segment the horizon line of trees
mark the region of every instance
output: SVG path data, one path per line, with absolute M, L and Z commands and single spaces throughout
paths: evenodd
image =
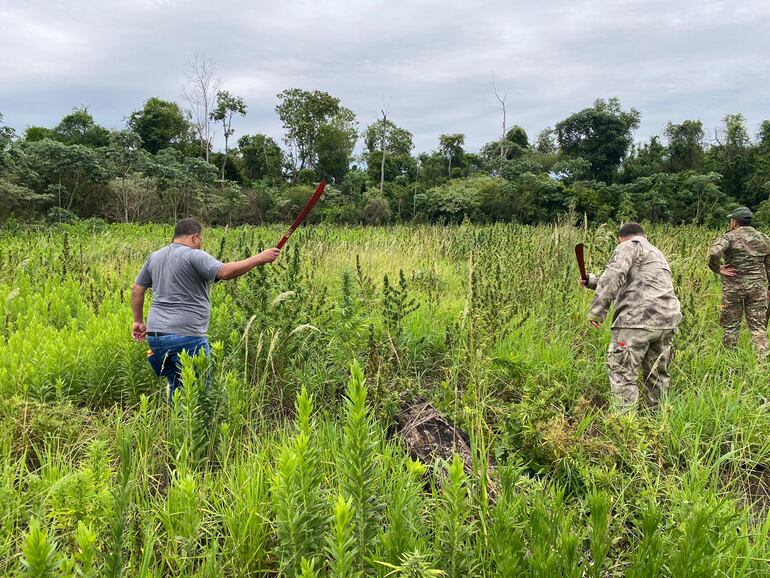
M 212 224 L 260 223 L 293 219 L 320 177 L 329 179 L 328 191 L 311 218 L 343 223 L 510 221 L 529 223 L 551 221 L 568 211 L 585 212 L 591 220 L 643 220 L 673 223 L 722 223 L 728 210 L 740 203 L 757 211 L 759 222 L 770 222 L 770 119 L 762 122 L 757 136 L 750 136 L 742 114 L 728 114 L 710 139 L 699 119 L 667 124 L 663 134 L 636 145 L 632 136 L 642 117 L 637 109 L 624 109 L 617 98 L 602 99 L 545 129 L 532 140 L 521 126 L 508 126 L 505 99 L 494 87 L 502 112 L 501 133 L 478 151 L 466 151 L 463 133 L 441 133 L 434 151 L 415 155 L 412 134 L 382 111 L 381 117 L 360 132 L 355 114 L 329 93 L 292 88 L 278 93 L 276 111 L 285 131 L 282 147 L 265 133 L 235 135 L 232 119 L 248 114 L 244 100 L 221 87 L 211 61 L 198 56 L 191 64 L 184 94 L 187 106 L 153 97 L 128 116 L 125 128 L 111 131 L 97 124 L 86 108 L 76 108 L 53 127 L 29 127 L 20 136 L 0 118 L 0 222 L 9 219 L 58 222 L 93 217 L 126 222 L 172 221 L 190 215 Z M 225 145 L 222 152 L 213 151 L 214 131 L 222 130 Z M 363 139 L 363 154 L 353 155 L 357 140 Z

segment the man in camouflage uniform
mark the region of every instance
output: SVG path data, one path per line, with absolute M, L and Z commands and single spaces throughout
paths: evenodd
M 768 299 L 768 280 L 770 276 L 770 238 L 752 227 L 752 212 L 746 207 L 740 207 L 730 214 L 730 231 L 719 238 L 710 248 L 708 261 L 709 269 L 722 276 L 722 303 L 720 317 L 720 324 L 724 331 L 723 342 L 726 347 L 735 347 L 738 342 L 740 326 L 744 312 L 755 349 L 760 357 L 766 357 L 768 350 L 767 317 Z
M 624 411 L 634 408 L 638 402 L 639 390 L 637 383 L 638 371 L 642 370 L 648 404 L 655 408 L 667 391 L 670 379 L 668 369 L 673 353 L 672 341 L 676 329 L 681 319 L 680 304 L 674 292 L 670 267 L 664 255 L 647 240 L 643 228 L 637 223 L 626 223 L 619 231 L 619 242 L 602 276 L 589 275 L 587 280 L 581 280 L 580 284 L 596 291 L 588 317 L 592 325 L 598 329 L 607 316 L 610 307 L 614 302 L 614 314 L 611 340 L 608 352 L 609 379 L 616 409 Z

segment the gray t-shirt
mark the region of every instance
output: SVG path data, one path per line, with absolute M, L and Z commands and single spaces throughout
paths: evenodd
M 210 313 L 209 289 L 223 263 L 207 253 L 178 243 L 173 243 L 150 255 L 136 278 L 135 284 L 153 289 L 153 299 L 147 319 L 147 331 L 166 333 L 188 336 L 204 336 L 208 328 Z

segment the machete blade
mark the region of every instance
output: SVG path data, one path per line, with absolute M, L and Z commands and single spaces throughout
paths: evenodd
M 580 243 L 575 246 L 575 253 L 581 277 L 583 280 L 588 281 L 588 276 L 586 272 L 585 266 L 584 255 L 584 243 Z

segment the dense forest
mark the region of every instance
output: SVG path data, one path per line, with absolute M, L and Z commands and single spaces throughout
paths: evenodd
M 726 114 L 722 126 L 708 133 L 699 119 L 667 124 L 663 134 L 640 144 L 633 140 L 642 115 L 634 109 L 624 109 L 618 99 L 600 100 L 532 136 L 516 125 L 507 125 L 504 100 L 500 133 L 478 152 L 466 151 L 463 134 L 440 134 L 435 151 L 415 155 L 412 134 L 385 113 L 362 131 L 354 113 L 328 92 L 291 89 L 278 93 L 276 111 L 286 132 L 281 144 L 265 134 L 235 134 L 233 118 L 247 114 L 246 102 L 213 82 L 204 65 L 191 83 L 181 104 L 152 97 L 128 116 L 123 130 L 109 130 L 99 125 L 85 107 L 76 108 L 53 127 L 30 126 L 20 134 L 0 120 L 0 221 L 71 221 L 82 217 L 135 222 L 169 221 L 189 214 L 211 224 L 263 223 L 289 219 L 300 209 L 316 181 L 325 176 L 331 184 L 312 219 L 340 223 L 511 221 L 526 223 L 548 222 L 571 210 L 598 221 L 633 219 L 669 223 L 718 223 L 729 208 L 739 203 L 758 211 L 758 220 L 770 223 L 770 119 L 761 123 L 758 135 L 750 134 L 742 114 Z M 224 136 L 224 149 L 216 152 L 212 145 L 215 131 Z M 364 141 L 361 155 L 355 153 L 360 138 Z

